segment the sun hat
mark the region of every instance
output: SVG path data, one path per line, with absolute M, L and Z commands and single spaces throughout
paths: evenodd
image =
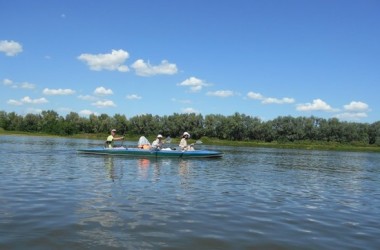
M 112 129 L 111 132 L 116 132 L 116 129 Z
M 163 137 L 160 133 L 159 135 L 158 133 L 157 138 L 163 138 Z
M 190 134 L 188 132 L 184 132 L 183 135 L 183 136 L 188 135 L 186 136 L 190 137 Z

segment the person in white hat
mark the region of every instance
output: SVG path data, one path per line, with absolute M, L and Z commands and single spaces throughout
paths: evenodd
M 106 142 L 106 147 L 111 148 L 113 148 L 113 141 L 119 141 L 124 139 L 124 137 L 115 137 L 116 133 L 116 129 L 112 129 L 111 131 L 111 135 L 108 136 Z
M 182 136 L 182 138 L 180 142 L 179 146 L 181 149 L 182 150 L 194 150 L 193 145 L 193 144 L 188 145 L 187 141 L 190 137 L 190 134 L 188 132 L 184 132 Z
M 162 138 L 163 140 L 163 137 L 160 133 L 158 136 L 157 134 L 156 141 L 155 139 L 152 143 L 152 148 L 157 149 L 162 149 L 163 143 Z

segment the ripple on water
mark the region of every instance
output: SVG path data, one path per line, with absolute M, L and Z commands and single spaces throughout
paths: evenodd
M 131 158 L 81 155 L 75 153 L 76 149 L 101 145 L 102 141 L 79 140 L 56 138 L 24 137 L 2 137 L 0 144 L 0 173 L 2 177 L 0 184 L 0 248 L 9 249 L 110 249 L 278 249 L 377 249 L 380 244 L 378 237 L 380 231 L 377 220 L 379 209 L 380 156 L 376 154 L 252 148 L 220 147 L 212 148 L 225 151 L 223 159 L 213 160 L 135 159 Z M 18 145 L 9 146 L 10 141 Z

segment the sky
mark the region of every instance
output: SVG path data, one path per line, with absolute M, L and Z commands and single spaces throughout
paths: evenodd
M 164 116 L 176 113 L 219 114 L 227 116 L 238 113 L 260 118 L 265 121 L 274 119 L 280 116 L 334 118 L 344 121 L 372 123 L 380 120 L 380 0 L 185 0 L 181 1 L 163 0 L 80 0 L 34 0 L 0 0 L 0 110 L 24 115 L 28 113 L 39 113 L 44 110 L 53 110 L 64 116 L 73 111 L 86 118 L 91 114 L 124 114 L 127 118 L 144 114 Z

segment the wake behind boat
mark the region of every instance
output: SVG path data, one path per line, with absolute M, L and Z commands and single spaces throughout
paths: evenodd
M 130 156 L 141 157 L 172 158 L 219 158 L 223 156 L 223 153 L 219 151 L 207 150 L 191 150 L 187 151 L 177 150 L 173 150 L 169 148 L 165 148 L 160 150 L 152 149 L 129 148 L 121 147 L 116 147 L 112 148 L 101 148 L 83 149 L 79 149 L 78 153 L 90 154 L 105 155 L 113 155 Z

